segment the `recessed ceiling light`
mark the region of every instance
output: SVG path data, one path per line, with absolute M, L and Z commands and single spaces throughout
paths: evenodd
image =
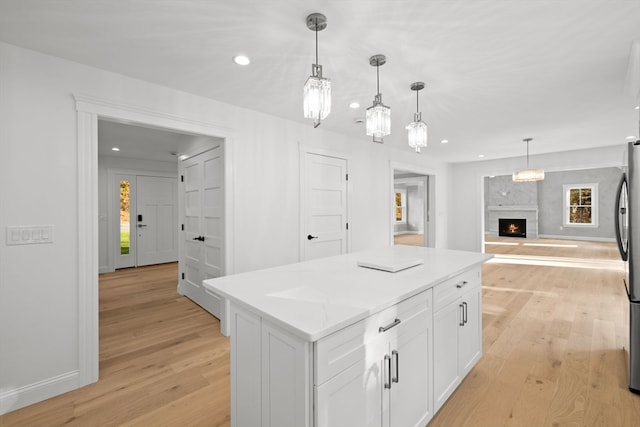
M 636 106 L 635 107 L 636 110 L 640 109 L 640 105 L 638 105 Z
M 479 158 L 483 158 L 486 156 L 483 154 L 479 154 L 478 156 Z
M 250 59 L 246 56 L 242 55 L 238 55 L 233 57 L 233 60 L 236 64 L 244 66 L 248 65 L 250 63 Z
M 116 151 L 116 152 L 121 150 L 117 147 L 112 147 L 112 151 Z
M 449 141 L 446 139 L 442 139 L 444 140 L 441 140 L 442 145 L 443 144 L 447 144 Z
M 350 108 L 352 109 L 356 109 L 360 107 L 360 104 L 357 102 L 351 102 L 349 105 Z

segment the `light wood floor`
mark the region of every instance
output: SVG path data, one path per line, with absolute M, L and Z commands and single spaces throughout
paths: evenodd
M 485 250 L 498 256 L 483 267 L 483 331 L 484 355 L 480 362 L 432 421 L 428 427 L 488 426 L 640 426 L 640 397 L 628 392 L 626 352 L 628 337 L 626 296 L 620 279 L 620 265 L 614 243 L 514 239 L 489 239 Z M 176 266 L 171 264 L 102 275 L 100 281 L 100 382 L 0 417 L 0 426 L 221 426 L 229 426 L 229 342 L 218 333 L 218 321 L 175 291 Z M 528 246 L 532 244 L 558 246 Z
M 397 244 L 407 245 L 420 246 L 424 246 L 424 234 L 412 234 L 406 233 L 408 234 L 399 234 L 394 236 L 394 243 Z

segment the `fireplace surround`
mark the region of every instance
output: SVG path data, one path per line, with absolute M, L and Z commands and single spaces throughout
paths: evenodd
M 522 218 L 526 219 L 526 239 L 538 239 L 538 207 L 535 205 L 492 205 L 487 208 L 486 223 L 488 235 L 495 236 L 499 236 L 499 219 L 505 219 Z

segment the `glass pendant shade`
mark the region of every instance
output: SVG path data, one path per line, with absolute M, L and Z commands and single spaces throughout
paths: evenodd
M 544 170 L 540 169 L 527 169 L 514 172 L 511 179 L 515 182 L 528 182 L 539 181 L 544 180 L 545 176 Z
M 408 142 L 409 146 L 415 149 L 416 153 L 420 153 L 420 148 L 427 148 L 427 143 L 428 135 L 427 126 L 421 119 L 421 114 L 418 113 L 414 115 L 414 121 L 410 123 L 405 127 L 408 132 Z
M 329 115 L 331 110 L 331 80 L 322 77 L 322 65 L 312 64 L 313 73 L 306 81 L 303 92 L 303 98 L 304 118 L 313 119 L 317 124 Z
M 391 111 L 390 107 L 384 105 L 381 100 L 381 95 L 379 94 L 375 96 L 375 97 L 373 106 L 369 107 L 366 111 L 366 133 L 368 136 L 372 136 L 376 138 L 381 138 L 390 134 L 391 118 Z

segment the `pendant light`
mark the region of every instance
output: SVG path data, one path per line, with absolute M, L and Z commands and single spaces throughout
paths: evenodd
M 410 89 L 416 92 L 416 112 L 414 115 L 414 121 L 407 125 L 406 129 L 408 132 L 408 142 L 409 146 L 415 149 L 416 153 L 420 153 L 420 149 L 427 147 L 427 126 L 421 119 L 421 114 L 419 110 L 418 92 L 426 87 L 424 82 L 416 82 L 411 84 Z
M 391 123 L 390 116 L 390 107 L 386 106 L 382 103 L 382 96 L 379 87 L 379 67 L 386 63 L 386 56 L 378 54 L 371 57 L 369 61 L 370 65 L 376 67 L 377 79 L 377 93 L 374 98 L 373 105 L 366 110 L 366 134 L 373 137 L 373 141 L 381 143 L 383 142 L 383 137 L 390 134 L 390 127 Z
M 533 138 L 526 138 L 522 140 L 527 143 L 527 152 L 526 156 L 527 160 L 527 169 L 522 170 L 514 172 L 511 179 L 515 182 L 528 182 L 539 181 L 544 180 L 545 175 L 544 170 L 540 169 L 529 169 L 529 143 Z
M 316 49 L 315 58 L 315 62 L 312 66 L 312 74 L 308 78 L 305 84 L 303 97 L 304 117 L 309 118 L 314 120 L 314 128 L 319 127 L 321 120 L 325 119 L 330 113 L 331 107 L 331 80 L 322 77 L 322 66 L 318 64 L 318 32 L 324 30 L 327 25 L 326 17 L 322 14 L 318 13 L 314 13 L 307 16 L 306 21 L 307 27 L 311 30 L 315 32 L 315 45 Z

